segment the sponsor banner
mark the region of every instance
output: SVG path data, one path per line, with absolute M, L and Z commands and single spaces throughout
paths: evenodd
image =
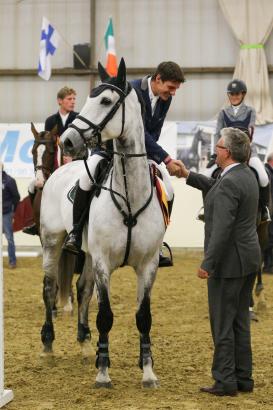
M 215 144 L 214 137 L 216 121 L 185 121 L 177 122 L 165 121 L 160 137 L 159 143 L 173 158 L 177 158 L 182 160 L 188 168 L 198 171 L 206 167 Z M 34 174 L 32 155 L 31 151 L 34 139 L 31 130 L 30 124 L 0 124 L 0 159 L 4 164 L 5 171 L 15 178 L 33 178 Z M 273 152 L 273 124 L 267 124 L 262 126 L 256 126 L 253 138 L 259 157 L 264 162 L 269 152 Z M 44 130 L 44 123 L 35 124 L 36 129 L 40 131 Z
M 4 165 L 5 171 L 14 178 L 33 178 L 34 174 L 33 160 L 31 152 L 34 140 L 30 124 L 20 124 L 0 124 L 0 159 Z M 44 123 L 34 124 L 38 132 L 44 130 Z

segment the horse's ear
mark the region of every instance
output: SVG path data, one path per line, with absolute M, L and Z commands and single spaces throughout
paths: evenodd
M 109 75 L 105 69 L 99 61 L 98 63 L 98 71 L 101 81 L 104 82 L 110 78 Z
M 126 67 L 125 62 L 122 56 L 118 69 L 117 78 L 118 83 L 122 85 L 124 87 L 120 87 L 123 88 L 125 87 L 126 79 Z
M 39 134 L 36 129 L 33 123 L 31 121 L 31 130 L 33 135 L 36 140 Z

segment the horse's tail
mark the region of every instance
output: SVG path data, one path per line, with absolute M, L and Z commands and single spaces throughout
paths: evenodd
M 59 296 L 61 305 L 65 305 L 71 293 L 72 285 L 73 273 L 74 275 L 75 260 L 76 256 L 68 252 L 63 251 L 60 258 L 59 262 L 58 273 L 58 284 Z

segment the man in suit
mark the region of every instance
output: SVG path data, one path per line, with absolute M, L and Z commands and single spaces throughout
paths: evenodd
M 57 124 L 58 136 L 59 138 L 67 128 L 69 124 L 73 121 L 78 113 L 74 111 L 75 104 L 76 100 L 76 91 L 72 88 L 65 86 L 58 91 L 57 96 L 57 100 L 59 107 L 58 112 L 48 117 L 45 122 L 45 131 L 51 131 Z M 56 145 L 55 149 L 54 170 L 67 161 L 72 159 L 67 157 L 62 157 L 59 164 L 58 157 L 58 146 Z M 28 188 L 28 191 L 31 204 L 33 204 L 34 199 L 36 191 L 35 184 L 35 180 L 32 180 Z M 23 228 L 23 232 L 32 235 L 38 235 L 38 231 L 36 226 L 34 223 L 29 226 Z
M 145 106 L 144 126 L 145 132 L 145 142 L 148 158 L 154 161 L 158 164 L 164 163 L 170 176 L 173 175 L 180 177 L 181 167 L 180 161 L 173 159 L 158 143 L 162 127 L 173 98 L 176 92 L 185 81 L 183 72 L 179 66 L 175 62 L 169 61 L 160 63 L 153 74 L 140 79 L 134 80 L 130 82 L 137 92 L 142 96 Z M 170 259 L 160 254 L 159 267 L 168 266 L 173 265 Z M 170 213 L 172 208 L 174 194 L 171 187 L 169 202 L 169 207 Z M 165 167 L 160 166 L 160 171 L 168 178 Z
M 159 138 L 164 121 L 172 100 L 172 98 L 185 80 L 183 72 L 177 63 L 171 62 L 162 62 L 156 69 L 153 75 L 142 78 L 144 79 L 133 80 L 131 84 L 139 95 L 143 99 L 145 106 L 144 124 L 145 134 L 145 142 L 148 158 L 153 160 L 158 164 L 164 163 L 166 166 L 158 165 L 160 171 L 167 179 L 169 175 L 174 175 L 181 178 L 181 171 L 182 165 L 181 161 L 172 158 L 157 142 Z M 81 247 L 82 227 L 79 222 L 84 210 L 87 195 L 91 188 L 91 183 L 88 175 L 84 175 L 80 179 L 73 206 L 74 213 L 73 214 L 73 229 L 69 234 L 63 248 L 76 254 L 78 253 Z M 169 266 L 173 264 L 170 259 L 161 255 L 160 257 L 159 266 Z M 173 202 L 173 191 L 170 183 L 168 183 L 170 190 L 169 194 L 170 210 Z
M 197 275 L 208 282 L 208 297 L 211 328 L 214 345 L 214 352 L 212 368 L 212 375 L 215 381 L 213 387 L 203 387 L 200 391 L 220 396 L 227 395 L 231 396 L 236 395 L 238 391 L 252 392 L 254 384 L 252 377 L 252 354 L 251 350 L 249 308 L 251 296 L 256 274 L 260 265 L 260 249 L 256 229 L 256 221 L 259 193 L 257 181 L 253 173 L 246 164 L 250 154 L 250 142 L 248 136 L 242 131 L 232 128 L 223 128 L 216 146 L 216 163 L 223 169 L 219 179 L 215 180 L 206 176 L 188 171 L 184 166 L 183 175 L 187 180 L 187 184 L 203 191 L 205 198 L 204 203 L 205 213 L 205 254 Z

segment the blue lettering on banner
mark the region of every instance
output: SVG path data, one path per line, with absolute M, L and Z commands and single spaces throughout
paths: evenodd
M 19 131 L 7 131 L 5 136 L 1 144 L 0 145 L 0 156 L 3 162 L 7 163 L 13 161 L 19 136 Z
M 32 154 L 30 148 L 32 148 L 34 140 L 33 139 L 24 143 L 21 148 L 19 153 L 20 157 L 21 160 L 26 163 L 33 163 L 33 159 Z

